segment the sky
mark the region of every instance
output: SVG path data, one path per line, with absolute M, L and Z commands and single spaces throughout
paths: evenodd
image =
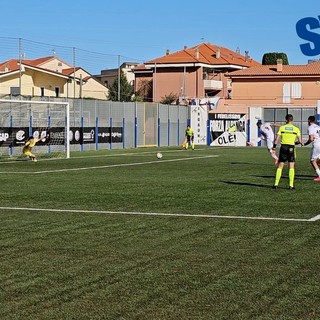
M 297 35 L 296 24 L 299 20 L 308 17 L 317 18 L 320 13 L 319 0 L 300 1 L 286 0 L 271 0 L 267 1 L 253 0 L 233 0 L 225 1 L 203 0 L 194 1 L 188 0 L 93 0 L 89 1 L 79 0 L 58 0 L 52 1 L 24 0 L 1 0 L 0 39 L 0 62 L 7 58 L 4 53 L 12 54 L 8 47 L 12 46 L 12 51 L 16 49 L 16 39 L 12 45 L 10 38 L 34 41 L 33 55 L 48 56 L 54 51 L 60 51 L 77 48 L 87 53 L 87 58 L 80 62 L 98 70 L 117 67 L 117 56 L 121 56 L 121 60 L 142 62 L 163 56 L 168 49 L 173 52 L 205 42 L 228 48 L 235 51 L 239 48 L 241 55 L 247 50 L 252 59 L 261 62 L 264 54 L 270 52 L 286 52 L 290 64 L 306 64 L 309 59 L 318 59 L 318 56 L 310 57 L 304 55 L 299 46 L 306 42 Z M 91 51 L 97 56 L 101 53 L 104 59 L 109 56 L 108 62 L 101 62 L 88 55 Z M 48 54 L 38 50 L 41 46 Z

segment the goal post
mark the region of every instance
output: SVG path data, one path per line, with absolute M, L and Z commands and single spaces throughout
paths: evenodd
M 35 101 L 25 100 L 20 100 L 0 99 L 0 160 L 5 158 L 16 159 L 25 159 L 22 150 L 27 139 L 31 136 L 41 139 L 32 149 L 38 158 L 70 158 L 70 107 L 68 102 Z

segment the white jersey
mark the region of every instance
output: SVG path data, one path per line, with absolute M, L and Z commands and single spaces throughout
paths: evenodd
M 314 139 L 312 143 L 312 147 L 310 156 L 310 160 L 312 161 L 316 159 L 320 159 L 320 126 L 319 126 L 316 124 L 311 124 L 308 128 L 308 134 L 309 136 L 313 136 Z
M 317 126 L 319 125 L 312 123 L 314 124 L 311 124 L 308 128 L 308 134 L 309 136 L 313 136 L 314 140 L 313 139 L 313 144 L 320 144 L 320 126 Z
M 262 124 L 260 128 L 261 132 L 261 133 L 266 140 L 271 140 L 273 143 L 274 139 L 274 133 L 270 124 L 270 123 L 267 122 L 267 123 Z
M 270 150 L 272 149 L 274 140 L 274 133 L 270 124 L 271 123 L 266 122 L 260 126 L 261 134 L 263 137 L 266 143 L 267 148 Z

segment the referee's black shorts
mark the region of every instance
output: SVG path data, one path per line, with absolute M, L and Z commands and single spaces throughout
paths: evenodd
M 290 145 L 282 144 L 280 148 L 279 157 L 279 162 L 295 162 L 295 147 L 294 145 Z

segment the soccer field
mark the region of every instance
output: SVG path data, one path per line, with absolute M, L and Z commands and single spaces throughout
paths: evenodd
M 193 151 L 170 148 L 151 148 L 73 153 L 70 159 L 40 160 L 36 163 L 10 160 L 0 162 L 1 223 L 0 300 L 0 319 L 229 319 L 320 319 L 320 291 L 318 281 L 319 259 L 319 227 L 320 211 L 318 203 L 320 184 L 312 180 L 315 175 L 309 163 L 309 148 L 297 148 L 295 190 L 288 190 L 288 166 L 284 169 L 278 190 L 272 189 L 276 168 L 266 148 L 199 148 Z M 159 150 L 164 156 L 158 160 L 156 154 Z

